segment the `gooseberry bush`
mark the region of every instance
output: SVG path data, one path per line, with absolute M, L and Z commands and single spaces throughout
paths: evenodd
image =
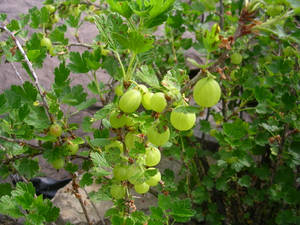
M 39 156 L 43 158 L 56 169 L 69 171 L 72 182 L 72 192 L 82 204 L 78 188 L 97 184 L 100 188 L 88 196 L 94 201 L 113 201 L 113 207 L 106 212 L 105 217 L 114 225 L 152 225 L 185 223 L 217 225 L 222 224 L 298 224 L 300 220 L 300 131 L 300 75 L 299 71 L 300 5 L 298 0 L 146 0 L 45 0 L 42 8 L 34 7 L 17 19 L 7 20 L 5 14 L 0 14 L 0 49 L 1 63 L 20 64 L 28 76 L 20 85 L 13 85 L 0 94 L 0 175 L 3 180 L 16 173 L 23 179 L 15 185 L 5 181 L 0 184 L 0 213 L 15 218 L 25 218 L 25 224 L 45 224 L 56 221 L 59 215 L 59 209 L 41 195 L 37 196 L 30 180 L 40 174 Z M 54 80 L 50 89 L 45 89 L 39 81 L 42 75 L 36 70 L 43 67 L 47 57 L 56 58 L 57 64 L 52 67 Z M 88 24 L 97 28 L 98 32 L 91 43 L 83 43 L 80 37 L 89 33 L 80 33 L 80 28 Z M 157 200 L 157 205 L 141 210 L 135 206 L 136 199 L 143 199 L 146 193 Z M 94 106 L 101 106 L 92 116 L 82 118 L 82 123 L 73 123 L 71 117 Z M 86 86 L 70 85 L 73 74 L 82 74 L 90 83 Z M 99 71 L 106 71 L 110 79 L 105 83 L 98 80 Z M 197 52 L 199 60 L 190 58 L 186 52 L 191 49 Z M 88 224 L 92 224 L 85 206 L 81 204 Z M 66 36 L 71 29 L 75 42 Z M 73 159 L 82 159 L 81 163 L 75 163 Z M 180 165 L 174 170 L 174 164 Z

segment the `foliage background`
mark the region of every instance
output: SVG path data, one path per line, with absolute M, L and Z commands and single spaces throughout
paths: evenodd
M 117 60 L 109 54 L 105 55 L 106 46 L 112 52 L 118 52 L 125 67 L 132 69 L 130 59 L 137 60 L 138 73 L 133 75 L 136 80 L 142 81 L 155 90 L 163 89 L 166 94 L 179 95 L 174 89 L 166 87 L 165 83 L 181 90 L 189 97 L 190 91 L 187 87 L 208 72 L 213 73 L 222 87 L 222 98 L 219 106 L 209 110 L 187 107 L 186 111 L 196 111 L 200 119 L 198 123 L 203 134 L 201 141 L 188 133 L 179 133 L 173 130 L 169 147 L 165 147 L 163 153 L 183 162 L 182 171 L 186 176 L 178 182 L 171 170 L 165 170 L 163 174 L 164 185 L 157 190 L 165 194 L 158 195 L 158 206 L 150 209 L 151 219 L 139 212 L 132 213 L 127 219 L 116 208 L 107 213 L 113 224 L 141 224 L 148 220 L 148 224 L 162 224 L 172 222 L 186 222 L 192 218 L 200 223 L 218 224 L 295 224 L 299 219 L 299 149 L 299 19 L 295 16 L 299 11 L 299 4 L 295 1 L 264 1 L 253 1 L 245 8 L 243 1 L 223 1 L 223 9 L 217 6 L 217 1 L 190 1 L 191 5 L 177 0 L 171 12 L 167 10 L 150 18 L 137 10 L 144 19 L 144 26 L 136 33 L 126 33 L 128 27 L 136 25 L 129 18 L 125 26 L 115 26 L 120 17 L 95 18 L 100 34 L 96 39 L 102 43 L 112 41 L 117 42 L 99 47 L 96 43 L 90 45 L 91 49 L 83 53 L 68 51 L 60 56 L 61 63 L 54 71 L 54 82 L 47 94 L 50 113 L 59 120 L 64 121 L 66 131 L 77 130 L 77 125 L 68 124 L 59 108 L 59 104 L 69 105 L 79 111 L 95 103 L 95 99 L 86 100 L 82 86 L 69 87 L 69 73 L 81 74 L 91 72 L 92 77 L 100 68 L 106 70 L 116 80 L 121 80 L 121 70 Z M 2 147 L 7 150 L 1 153 L 1 176 L 6 177 L 9 173 L 16 172 L 22 175 L 27 180 L 38 174 L 39 170 L 37 161 L 23 156 L 34 156 L 40 154 L 41 149 L 35 149 L 26 142 L 17 145 L 7 141 L 12 139 L 23 140 L 39 139 L 44 143 L 38 147 L 50 149 L 42 154 L 50 162 L 62 156 L 66 156 L 62 149 L 53 146 L 51 137 L 38 135 L 51 124 L 42 106 L 31 107 L 37 101 L 43 101 L 33 85 L 27 82 L 20 86 L 14 86 L 0 95 L 0 111 L 5 116 L 1 121 Z M 12 192 L 9 184 L 1 185 L 3 192 L 0 203 L 2 212 L 13 217 L 25 216 L 28 224 L 38 224 L 55 220 L 59 212 L 50 202 L 34 195 L 32 184 L 19 183 Z M 98 157 L 97 148 L 105 145 L 109 127 L 108 119 L 106 114 L 111 108 L 110 104 L 92 116 L 83 118 L 81 128 L 86 132 L 93 133 L 93 138 L 76 138 L 77 143 L 90 146 L 91 150 L 79 156 L 84 157 L 90 156 L 93 160 L 83 166 L 85 173 L 81 185 L 88 185 L 94 181 L 89 178 L 93 175 L 101 180 L 105 174 L 97 175 L 92 169 L 110 159 Z M 27 33 L 22 30 L 28 24 L 36 30 L 40 24 L 46 24 L 51 15 L 35 9 L 30 11 L 30 17 L 23 17 L 21 21 L 12 20 L 7 26 L 10 31 L 15 31 L 21 38 L 27 38 Z M 33 33 L 24 46 L 31 61 L 36 69 L 41 66 L 48 50 L 40 46 L 41 33 Z M 186 84 L 188 78 L 183 71 L 188 70 L 183 52 L 191 46 L 208 58 L 204 66 L 192 61 L 200 70 L 195 79 Z M 77 32 L 79 14 L 68 9 L 77 10 L 78 1 L 66 1 L 56 4 L 61 16 L 66 15 L 65 22 Z M 64 36 L 66 27 L 54 25 L 49 30 L 49 38 L 56 43 L 55 54 L 59 53 L 65 45 L 70 44 Z M 1 45 L 2 53 L 9 62 L 21 62 L 26 71 L 30 73 L 19 51 L 13 52 L 14 42 L 9 39 Z M 92 78 L 88 89 L 101 97 L 99 101 L 106 105 L 110 101 L 116 104 L 116 100 L 102 98 L 110 91 L 100 84 L 100 93 L 96 82 Z M 158 38 L 154 46 L 151 28 L 167 20 L 165 27 L 165 36 Z M 114 8 L 114 1 L 108 1 L 113 10 L 127 18 L 133 16 L 127 7 Z M 235 52 L 241 53 L 243 60 L 241 64 L 234 64 L 229 57 Z M 92 127 L 91 119 L 103 121 L 101 133 Z M 218 148 L 212 148 L 204 139 L 208 136 L 214 137 L 218 143 Z M 182 38 L 186 29 L 195 35 L 195 39 Z M 66 168 L 71 174 L 77 170 L 76 165 L 69 163 Z M 115 203 L 121 210 L 125 203 L 120 201 Z M 164 81 L 161 86 L 155 80 L 155 76 Z M 130 80 L 131 73 L 126 73 L 123 79 Z M 215 23 L 219 23 L 220 29 L 216 26 L 210 27 Z M 172 1 L 161 1 L 167 5 Z M 96 11 L 89 8 L 87 13 Z M 109 9 L 105 14 L 112 15 Z M 20 205 L 25 211 L 19 211 Z M 276 9 L 277 4 L 283 6 Z M 58 7 L 61 4 L 68 7 Z M 144 38 L 144 42 L 138 42 Z

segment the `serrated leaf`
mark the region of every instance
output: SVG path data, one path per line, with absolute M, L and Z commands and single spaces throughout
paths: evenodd
M 7 17 L 8 16 L 4 13 L 0 13 L 0 21 L 4 21 Z
M 33 207 L 36 209 L 38 215 L 39 215 L 44 218 L 45 221 L 48 222 L 52 222 L 56 221 L 59 215 L 59 208 L 55 207 L 52 202 L 48 199 L 43 199 L 42 195 L 41 195 L 36 198 L 35 199 Z
M 67 45 L 68 43 L 68 39 L 64 37 L 64 32 L 65 34 L 67 27 L 66 29 L 66 25 L 62 25 L 60 26 L 55 28 L 50 35 L 50 38 L 52 42 L 56 42 L 60 43 L 64 45 Z
M 77 169 L 79 168 L 78 165 L 71 163 L 67 163 L 64 168 L 65 170 L 73 174 L 74 173 L 79 170 Z
M 110 104 L 106 105 L 95 113 L 94 116 L 94 117 L 96 120 L 100 120 L 106 118 L 107 116 L 111 111 L 113 107 L 113 104 Z
M 89 173 L 85 173 L 80 180 L 79 184 L 81 188 L 86 187 L 84 186 L 89 186 L 93 184 L 93 175 Z
M 158 206 L 164 210 L 170 209 L 171 207 L 172 200 L 170 195 L 167 196 L 160 194 L 159 193 L 158 200 Z
M 35 189 L 32 183 L 30 183 L 18 182 L 16 186 L 16 189 L 12 191 L 12 196 L 14 197 L 16 196 L 20 196 L 26 193 L 28 193 L 32 196 L 34 196 L 35 192 Z
M 16 202 L 13 201 L 12 198 L 6 195 L 0 198 L 0 213 L 3 214 L 10 216 L 14 218 L 19 218 L 23 216 L 23 213 L 19 210 L 21 209 L 17 206 Z
M 74 139 L 72 139 L 72 143 L 77 144 L 84 144 L 85 142 L 83 138 L 79 137 L 78 137 Z
M 70 52 L 70 59 L 71 63 L 68 64 L 68 67 L 72 72 L 77 73 L 85 73 L 89 72 L 89 68 L 86 65 L 86 64 L 83 59 L 79 52 Z
M 24 120 L 28 125 L 31 125 L 36 128 L 35 129 L 39 130 L 43 130 L 49 127 L 50 126 L 50 122 L 45 112 L 45 109 L 42 107 L 31 107 L 30 112 Z
M 44 218 L 41 216 L 37 214 L 34 213 L 30 213 L 25 216 L 26 219 L 25 224 L 26 225 L 44 225 Z
M 48 148 L 44 151 L 43 156 L 46 159 L 50 162 L 56 161 L 56 160 L 60 159 L 65 156 L 66 153 L 67 155 L 67 151 L 63 150 L 65 149 L 61 147 L 58 147 L 54 148 Z
M 247 135 L 247 131 L 244 126 L 243 122 L 241 120 L 237 120 L 232 123 L 224 123 L 223 126 L 224 133 L 231 138 L 238 139 L 240 139 L 246 136 Z
M 205 187 L 201 186 L 199 188 L 198 186 L 195 190 L 194 189 L 192 193 L 193 199 L 193 201 L 198 204 L 202 204 L 203 202 L 208 201 L 210 196 L 208 191 L 207 191 Z
M 172 211 L 171 213 L 170 211 L 170 215 L 172 215 L 174 217 L 175 221 L 184 223 L 190 221 L 193 216 L 195 215 L 195 211 L 191 209 L 183 209 L 181 212 L 177 210 L 176 213 Z
M 249 187 L 251 184 L 251 177 L 247 175 L 242 176 L 238 181 L 238 184 L 243 187 Z
M 118 42 L 124 49 L 128 49 L 132 51 L 136 54 L 138 54 L 150 50 L 152 47 L 153 42 L 155 41 L 149 38 L 146 38 L 141 34 L 135 31 L 131 31 L 133 32 L 129 32 L 127 35 L 123 35 L 119 33 L 113 33 L 113 38 L 115 38 Z
M 29 159 L 28 158 L 24 158 L 20 160 L 17 160 L 15 163 L 15 167 L 17 171 L 18 171 L 20 175 L 24 176 L 29 179 L 35 176 L 39 171 L 39 166 L 38 161 Z
M 101 188 L 97 191 L 99 192 L 91 192 L 88 194 L 92 201 L 96 202 L 103 201 L 107 201 L 111 200 L 111 199 L 108 194 L 106 194 Z
M 97 102 L 97 99 L 96 98 L 92 98 L 90 99 L 89 99 L 76 106 L 75 106 L 78 111 L 84 110 L 85 109 L 93 105 Z
M 70 27 L 77 28 L 79 24 L 80 18 L 80 14 L 79 16 L 73 15 L 69 15 L 69 16 L 66 20 L 66 22 Z
M 85 93 L 83 88 L 82 85 L 76 85 L 71 88 L 70 92 L 64 95 L 63 95 L 62 99 L 61 99 L 63 103 L 73 106 L 79 105 L 80 104 L 85 101 L 86 101 L 87 93 Z
M 24 98 L 25 98 L 33 102 L 36 101 L 37 97 L 37 91 L 34 85 L 31 83 L 27 81 L 23 84 L 24 94 L 25 92 Z
M 42 7 L 40 11 L 41 13 L 41 23 L 45 23 L 49 22 L 49 13 L 46 7 Z
M 133 12 L 132 11 L 127 1 L 121 1 L 123 2 L 112 0 L 107 0 L 107 1 L 110 6 L 112 11 L 117 12 L 121 15 L 125 17 L 126 18 L 130 18 Z
M 155 72 L 152 67 L 144 65 L 136 72 L 136 77 L 143 82 L 147 84 L 152 87 L 159 89 L 160 87 L 159 81 L 155 73 Z
M 12 190 L 11 184 L 9 183 L 0 183 L 0 197 L 4 196 L 5 195 L 10 195 Z
M 28 210 L 30 209 L 32 204 L 34 200 L 34 196 L 26 192 L 24 193 L 22 194 L 24 195 L 19 195 L 14 197 L 15 202 L 23 208 L 23 209 Z
M 27 56 L 28 54 L 29 59 L 34 65 L 38 67 L 42 67 L 44 60 L 46 57 L 46 53 L 47 49 L 45 47 L 41 47 L 40 38 L 38 34 L 37 33 L 33 33 L 29 41 L 26 42 Z
M 65 63 L 62 63 L 58 66 L 60 67 L 55 68 L 54 72 L 55 76 L 55 84 L 60 87 L 60 86 L 64 86 L 69 84 L 68 78 L 70 74 L 70 71 L 67 67 L 66 69 Z
M 92 152 L 90 155 L 91 159 L 93 162 L 95 166 L 102 167 L 110 167 L 109 163 L 106 160 L 103 156 L 103 155 L 97 152 Z
M 152 207 L 154 206 L 150 207 L 151 214 L 151 218 L 153 219 L 162 221 L 164 216 L 163 210 L 162 209 L 158 207 Z

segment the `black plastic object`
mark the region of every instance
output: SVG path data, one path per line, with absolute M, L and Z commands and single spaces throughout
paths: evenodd
M 71 179 L 56 180 L 51 178 L 45 177 L 35 177 L 30 180 L 33 184 L 36 190 L 36 194 L 38 195 L 43 194 L 44 198 L 47 198 L 52 199 L 55 195 L 58 190 L 68 184 L 71 180 Z

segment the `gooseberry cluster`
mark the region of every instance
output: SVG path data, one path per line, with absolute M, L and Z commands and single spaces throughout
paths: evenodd
M 66 151 L 64 155 L 66 156 L 69 155 L 76 155 L 79 149 L 79 144 L 74 142 L 70 137 L 69 137 L 62 139 L 62 146 Z M 61 138 L 63 133 L 63 130 L 60 124 L 56 123 L 53 123 L 50 127 L 49 126 L 48 135 L 53 137 L 56 142 L 57 140 L 57 139 Z M 54 168 L 58 170 L 63 168 L 65 164 L 65 158 L 66 157 L 62 156 L 50 162 L 53 167 Z
M 113 198 L 118 199 L 124 198 L 127 192 L 127 188 L 133 187 L 136 192 L 140 194 L 148 193 L 150 186 L 155 186 L 161 181 L 161 174 L 155 166 L 158 165 L 161 159 L 161 154 L 159 147 L 166 145 L 170 138 L 171 128 L 169 124 L 178 131 L 188 131 L 195 125 L 196 119 L 196 114 L 192 112 L 185 112 L 174 109 L 172 100 L 169 104 L 164 92 L 159 91 L 154 93 L 148 89 L 145 85 L 135 83 L 135 87 L 130 87 L 124 94 L 123 85 L 116 86 L 115 90 L 117 98 L 116 106 L 109 115 L 109 119 L 112 130 L 116 135 L 112 141 L 104 147 L 106 152 L 119 150 L 121 159 L 113 168 L 113 177 L 110 192 Z M 197 104 L 204 107 L 210 107 L 214 105 L 219 101 L 221 92 L 219 85 L 213 78 L 208 77 L 199 80 L 194 89 L 194 98 Z M 151 117 L 152 121 L 145 126 L 145 121 L 135 121 L 133 116 L 137 116 L 137 111 L 142 105 L 145 112 L 141 112 Z M 186 106 L 188 104 L 183 100 L 176 102 L 176 107 Z M 140 147 L 143 151 L 135 151 Z M 136 154 L 131 154 L 131 152 L 139 152 Z

